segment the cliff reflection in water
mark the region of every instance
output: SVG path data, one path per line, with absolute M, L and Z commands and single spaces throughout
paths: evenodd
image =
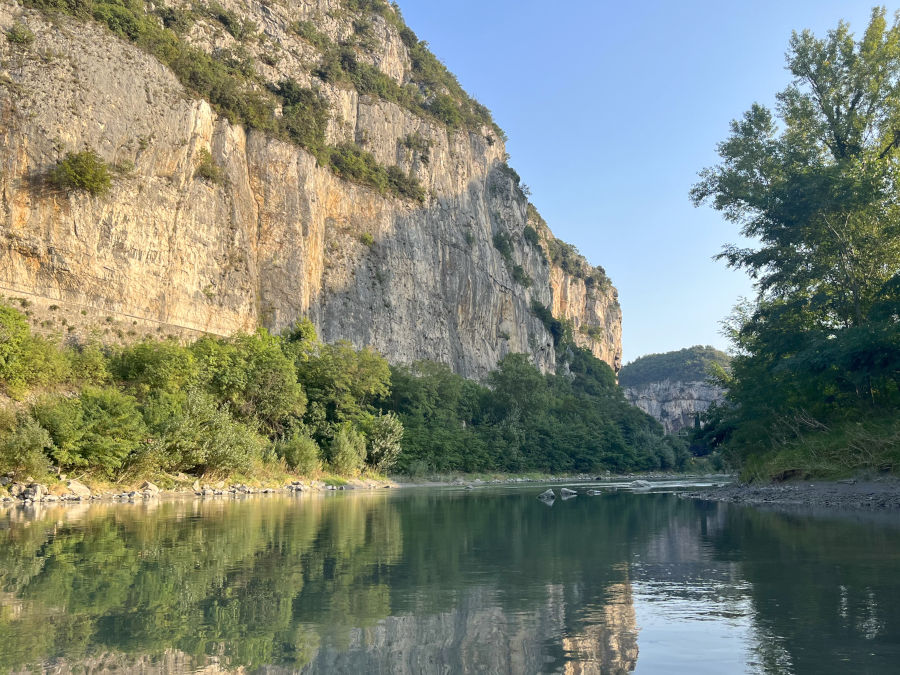
M 819 539 L 815 522 L 656 495 L 611 494 L 593 498 L 584 496 L 546 508 L 530 490 L 478 490 L 470 492 L 403 491 L 222 501 L 47 508 L 30 514 L 17 509 L 0 513 L 0 672 L 40 665 L 61 673 L 79 669 L 154 672 L 206 669 L 324 672 L 508 672 L 627 673 L 639 666 L 638 638 L 648 643 L 650 664 L 659 638 L 641 607 L 680 607 L 710 622 L 726 622 L 739 613 L 759 641 L 747 653 L 766 672 L 806 672 L 836 652 L 881 672 L 870 647 L 896 645 L 898 610 L 884 599 L 897 597 L 897 581 L 889 563 L 856 566 L 849 548 L 878 542 L 881 553 L 900 551 L 896 531 L 853 526 L 841 532 L 847 557 L 833 570 L 834 542 Z M 828 572 L 825 579 L 792 559 L 810 544 Z M 707 630 L 681 646 L 702 657 Z M 823 584 L 833 584 L 833 592 L 807 597 Z M 802 630 L 794 624 L 797 614 L 805 617 Z M 785 597 L 784 605 L 771 602 L 774 594 Z M 644 598 L 635 610 L 637 587 Z M 834 642 L 823 649 L 819 635 Z

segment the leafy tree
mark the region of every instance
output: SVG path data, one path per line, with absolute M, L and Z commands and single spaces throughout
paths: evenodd
M 77 189 L 86 191 L 93 195 L 99 195 L 108 191 L 111 185 L 111 176 L 107 165 L 97 153 L 91 150 L 75 153 L 70 152 L 55 166 L 50 175 L 51 182 L 60 189 L 65 190 Z
M 795 81 L 778 95 L 775 113 L 758 104 L 732 124 L 730 137 L 719 145 L 720 165 L 705 170 L 691 194 L 696 204 L 710 203 L 758 244 L 748 247 L 727 246 L 720 256 L 729 266 L 747 270 L 760 292 L 754 304 L 738 309 L 729 326 L 738 353 L 729 383 L 736 421 L 731 442 L 745 448 L 770 448 L 785 439 L 855 411 L 897 410 L 900 373 L 896 338 L 900 313 L 900 80 L 900 23 L 888 25 L 883 8 L 874 10 L 864 35 L 856 41 L 844 22 L 821 39 L 806 31 L 792 35 L 786 61 Z

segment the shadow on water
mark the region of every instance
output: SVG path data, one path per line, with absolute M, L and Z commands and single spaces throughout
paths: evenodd
M 435 490 L 261 498 L 235 502 L 197 501 L 128 506 L 98 505 L 0 513 L 0 671 L 52 665 L 60 670 L 109 668 L 147 672 L 190 670 L 206 666 L 313 672 L 630 672 L 639 665 L 639 645 L 655 641 L 652 620 L 636 611 L 635 588 L 652 587 L 659 603 L 676 603 L 716 620 L 738 605 L 722 605 L 722 597 L 740 596 L 755 642 L 747 656 L 765 672 L 826 672 L 828 665 L 853 663 L 853 672 L 889 672 L 897 657 L 898 583 L 895 572 L 900 550 L 900 533 L 871 525 L 826 521 L 678 499 L 668 494 L 583 495 L 547 508 L 531 490 Z M 702 656 L 704 635 L 688 646 Z

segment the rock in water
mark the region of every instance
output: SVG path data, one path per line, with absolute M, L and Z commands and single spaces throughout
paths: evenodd
M 652 486 L 650 482 L 643 480 L 635 480 L 629 486 L 635 489 L 648 489 Z
M 543 501 L 551 501 L 555 499 L 556 495 L 552 489 L 548 489 L 540 494 L 537 498 Z
M 564 499 L 576 496 L 577 492 L 573 490 L 567 488 L 563 488 L 559 491 L 561 495 Z

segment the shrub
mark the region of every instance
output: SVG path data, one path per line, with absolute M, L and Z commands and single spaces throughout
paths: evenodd
M 66 350 L 65 355 L 68 360 L 72 378 L 76 382 L 87 384 L 106 384 L 111 380 L 112 376 L 110 371 L 108 358 L 97 344 L 92 343 Z
M 384 414 L 380 412 L 364 421 L 363 428 L 366 438 L 366 462 L 379 471 L 386 471 L 395 465 L 401 451 L 401 442 L 404 430 L 401 422 L 395 413 L 391 412 Z
M 39 480 L 50 472 L 50 464 L 46 452 L 53 445 L 49 434 L 40 424 L 30 417 L 24 417 L 0 442 L 0 471 L 13 473 L 18 477 L 30 476 Z
M 287 422 L 302 415 L 306 407 L 306 396 L 297 381 L 297 375 L 291 359 L 282 351 L 280 339 L 262 330 L 253 335 L 239 335 L 227 340 L 203 338 L 190 347 L 199 364 L 201 382 L 219 398 L 229 402 L 234 412 L 240 419 L 261 425 L 269 432 L 280 431 Z
M 323 153 L 326 146 L 325 134 L 329 117 L 329 104 L 316 90 L 299 86 L 293 79 L 286 79 L 276 87 L 275 92 L 281 99 L 283 104 L 283 111 L 280 124 L 291 140 L 318 157 Z
M 360 242 L 366 246 L 371 247 L 374 245 L 374 238 L 372 234 L 368 232 L 363 232 L 359 237 Z
M 37 336 L 32 336 L 25 316 L 16 310 L 4 305 L 0 305 L 0 387 L 10 396 L 18 399 L 25 395 L 31 386 L 63 381 L 68 376 L 68 364 L 54 343 Z
M 275 443 L 275 451 L 278 457 L 283 459 L 289 467 L 304 475 L 312 475 L 321 469 L 320 448 L 313 439 L 303 434 L 298 433 Z
M 533 282 L 531 278 L 521 265 L 516 264 L 512 270 L 512 276 L 515 281 L 526 288 L 530 287 Z
M 6 37 L 9 43 L 24 46 L 28 46 L 32 44 L 34 40 L 34 34 L 24 23 L 16 22 L 6 33 Z
M 309 21 L 296 21 L 291 25 L 291 29 L 302 38 L 321 51 L 325 51 L 330 48 L 333 44 L 329 38 L 318 30 L 313 22 Z
M 156 464 L 166 470 L 192 472 L 199 474 L 219 474 L 250 469 L 260 454 L 260 439 L 252 429 L 234 419 L 225 407 L 219 406 L 212 396 L 196 388 L 191 388 L 184 393 L 156 396 L 148 401 L 145 412 L 155 436 L 151 449 Z
M 213 184 L 219 185 L 223 183 L 223 171 L 214 161 L 210 152 L 207 148 L 201 148 L 198 154 L 199 157 L 197 166 L 194 173 L 194 176 L 205 180 Z
M 525 240 L 531 245 L 536 248 L 540 248 L 540 242 L 538 234 L 534 227 L 526 225 L 524 229 L 523 235 Z
M 70 451 L 72 461 L 88 466 L 99 474 L 109 477 L 115 476 L 132 453 L 136 451 L 146 438 L 147 431 L 134 398 L 112 387 L 99 388 L 89 387 L 83 390 L 79 398 L 83 419 L 80 438 Z
M 360 472 L 364 465 L 366 457 L 366 440 L 350 423 L 344 423 L 339 428 L 331 444 L 329 456 L 329 462 L 335 471 L 342 474 L 352 475 Z
M 94 195 L 99 195 L 108 191 L 111 185 L 111 176 L 107 165 L 99 155 L 91 149 L 76 153 L 69 152 L 50 172 L 50 182 L 61 190 L 82 190 Z
M 198 374 L 198 366 L 192 352 L 173 340 L 157 341 L 148 340 L 123 349 L 114 357 L 111 364 L 113 372 L 117 378 L 130 384 L 140 396 L 144 396 L 153 391 L 172 392 L 182 390 L 194 382 Z

